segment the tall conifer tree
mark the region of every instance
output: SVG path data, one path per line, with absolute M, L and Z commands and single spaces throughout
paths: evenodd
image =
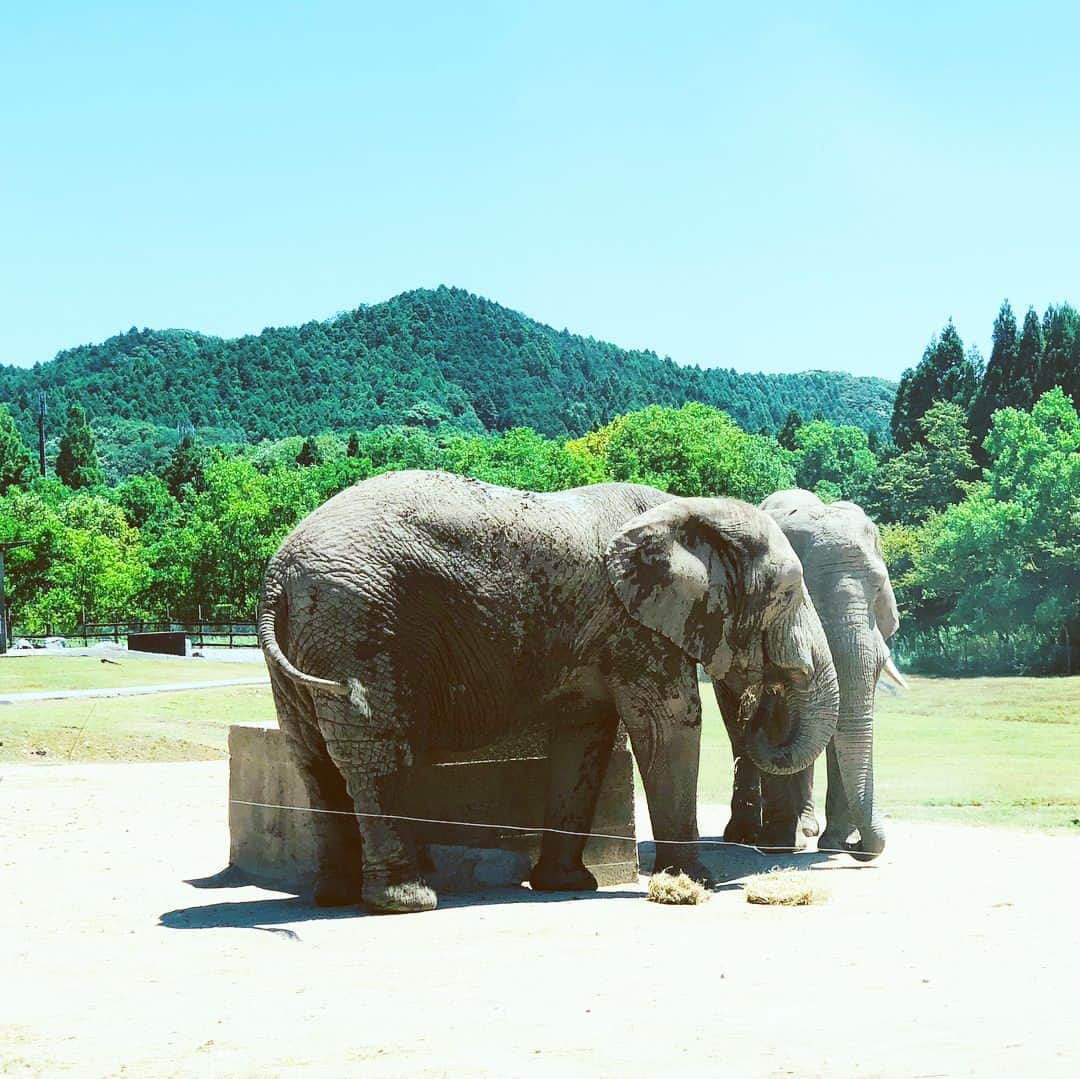
M 895 403 L 891 423 L 892 434 L 898 447 L 903 451 L 925 439 L 919 421 L 936 401 L 951 401 L 967 411 L 975 394 L 977 381 L 976 371 L 970 354 L 965 354 L 963 342 L 950 319 L 940 336 L 932 339 L 916 368 L 906 370 L 902 376 Z
M 969 422 L 977 459 L 986 462 L 982 455 L 982 442 L 990 428 L 993 412 L 1011 403 L 1008 394 L 1015 376 L 1018 332 L 1016 318 L 1007 298 L 1002 304 L 994 323 L 991 354 L 970 412 Z
M 68 410 L 66 431 L 61 438 L 56 467 L 57 475 L 66 486 L 77 489 L 103 484 L 105 479 L 96 448 L 96 442 L 83 408 L 74 403 Z
M 6 405 L 0 403 L 0 497 L 12 486 L 26 483 L 33 475 L 32 457 L 29 450 L 18 431 Z

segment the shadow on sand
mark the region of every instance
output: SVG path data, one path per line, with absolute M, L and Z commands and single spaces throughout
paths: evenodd
M 307 894 L 291 893 L 286 888 L 266 886 L 274 897 L 195 905 L 162 913 L 158 924 L 172 929 L 251 928 L 299 940 L 297 932 L 280 927 L 286 924 L 373 916 L 358 905 L 329 908 L 317 906 Z M 751 848 L 723 844 L 719 837 L 702 837 L 699 857 L 712 876 L 716 893 L 740 889 L 742 879 L 777 867 L 805 869 L 831 862 L 830 869 L 867 869 L 847 860 L 846 856 L 813 851 L 762 853 Z M 468 894 L 440 893 L 438 911 L 478 906 L 630 899 L 643 899 L 643 887 L 626 886 L 591 892 L 536 892 L 524 886 L 499 888 Z M 231 865 L 215 875 L 185 881 L 193 888 L 208 890 L 263 887 L 259 882 Z M 651 841 L 638 842 L 638 855 L 643 875 L 652 872 L 655 860 L 655 844 Z

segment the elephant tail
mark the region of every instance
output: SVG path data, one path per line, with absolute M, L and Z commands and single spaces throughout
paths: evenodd
M 281 649 L 276 632 L 276 616 L 282 598 L 279 592 L 272 592 L 268 589 L 264 596 L 263 608 L 260 614 L 257 627 L 259 643 L 267 660 L 294 682 L 315 690 L 339 696 L 347 696 L 350 692 L 350 686 L 346 683 L 325 679 L 304 673 L 292 664 Z

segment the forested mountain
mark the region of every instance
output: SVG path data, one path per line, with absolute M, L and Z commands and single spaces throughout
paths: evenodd
M 178 425 L 193 425 L 205 439 L 210 431 L 222 440 L 249 441 L 298 433 L 371 429 L 386 423 L 478 433 L 527 426 L 550 437 L 581 435 L 625 412 L 654 404 L 676 407 L 693 400 L 723 408 L 746 430 L 777 429 L 790 410 L 882 432 L 887 429 L 895 387 L 886 380 L 823 372 L 771 375 L 681 366 L 650 351 L 634 351 L 555 329 L 464 290 L 442 287 L 404 293 L 390 300 L 297 327 L 269 328 L 258 334 L 227 340 L 184 330 L 132 330 L 99 344 L 74 347 L 31 369 L 0 367 L 0 401 L 9 403 L 18 426 L 28 438 L 33 430 L 36 390 L 47 390 L 51 416 L 65 415 L 70 403 L 81 404 L 106 442 L 153 438 L 146 425 L 176 431 Z

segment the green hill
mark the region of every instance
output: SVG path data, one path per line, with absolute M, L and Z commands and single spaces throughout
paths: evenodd
M 99 344 L 74 347 L 31 369 L 0 366 L 0 401 L 7 402 L 27 437 L 33 430 L 35 392 L 45 388 L 55 428 L 69 403 L 81 402 L 105 441 L 146 440 L 151 429 L 175 432 L 178 424 L 193 424 L 206 439 L 248 440 L 328 430 L 369 429 L 385 423 L 479 431 L 528 426 L 548 436 L 579 435 L 621 413 L 650 404 L 678 406 L 692 399 L 726 409 L 745 429 L 778 428 L 789 410 L 885 432 L 896 391 L 892 382 L 831 372 L 771 375 L 682 366 L 651 351 L 634 351 L 555 329 L 459 288 L 407 291 L 387 301 L 296 327 L 269 328 L 258 334 L 228 340 L 185 330 L 131 330 Z

